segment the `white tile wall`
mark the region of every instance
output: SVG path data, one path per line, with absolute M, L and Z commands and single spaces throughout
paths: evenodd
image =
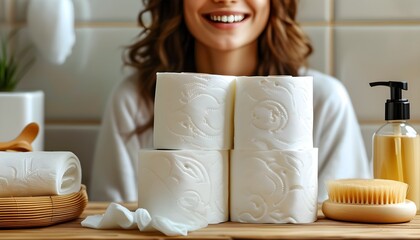
M 330 20 L 330 6 L 329 1 L 331 0 L 300 0 L 299 3 L 298 19 L 299 21 L 310 22 L 326 22 Z
M 138 14 L 143 5 L 142 1 L 136 0 L 120 0 L 116 1 L 92 0 L 88 1 L 84 0 L 73 0 L 74 6 L 75 6 L 76 18 L 79 21 L 100 21 L 107 22 L 111 21 L 116 22 L 131 22 L 136 23 Z
M 409 91 L 404 95 L 411 100 L 413 121 L 420 124 L 420 98 L 417 93 L 420 88 L 420 0 L 300 0 L 298 19 L 313 42 L 315 53 L 310 59 L 310 66 L 335 76 L 342 81 L 348 89 L 360 121 L 368 155 L 371 154 L 371 135 L 383 122 L 383 114 L 384 102 L 388 95 L 387 88 L 369 88 L 368 82 L 380 80 L 409 80 Z M 122 46 L 128 43 L 138 32 L 135 22 L 141 4 L 141 0 L 73 0 L 77 23 L 77 41 L 72 54 L 63 66 L 55 66 L 39 60 L 22 82 L 19 88 L 42 89 L 46 96 L 46 121 L 45 146 L 46 150 L 72 150 L 81 158 L 86 184 L 99 124 L 106 100 L 113 86 L 129 73 L 121 70 L 121 56 Z M 24 25 L 27 0 L 0 0 L 0 31 L 8 27 Z M 9 21 L 4 23 L 5 15 Z M 4 9 L 10 9 L 5 14 Z
M 122 69 L 122 50 L 139 31 L 135 28 L 78 28 L 76 34 L 76 43 L 72 50 L 72 53 L 63 65 L 55 66 L 45 61 L 39 56 L 35 65 L 27 74 L 19 86 L 19 89 L 41 89 L 45 92 L 46 104 L 46 111 L 45 115 L 47 120 L 84 121 L 99 121 L 102 115 L 105 105 L 106 100 L 113 86 L 127 75 L 129 71 Z
M 127 22 L 136 23 L 137 15 L 142 6 L 142 1 L 138 0 L 72 0 L 74 8 L 76 21 L 85 22 Z M 12 0 L 16 2 L 16 18 L 20 21 L 25 20 L 27 3 L 31 0 Z
M 368 26 L 348 27 L 338 27 L 335 31 L 335 67 L 337 77 L 343 81 L 347 88 L 353 100 L 354 107 L 356 108 L 359 119 L 363 121 L 382 120 L 384 115 L 384 104 L 386 99 L 390 97 L 389 88 L 383 87 L 379 87 L 371 88 L 368 84 L 369 82 L 385 80 L 404 80 L 408 81 L 408 91 L 403 91 L 403 96 L 409 99 L 412 105 L 411 110 L 411 117 L 416 120 L 420 120 L 420 96 L 418 92 L 420 88 L 420 25 L 418 26 L 386 26 L 372 27 Z
M 330 30 L 328 27 L 320 26 L 321 27 L 315 26 L 304 26 L 303 29 L 310 39 L 313 46 L 313 53 L 309 59 L 309 67 L 326 73 L 330 73 L 330 68 L 331 64 L 330 53 L 331 48 L 330 47 Z
M 373 20 L 377 21 L 400 20 L 420 20 L 420 1 L 416 0 L 335 0 L 335 17 L 337 21 L 360 21 Z

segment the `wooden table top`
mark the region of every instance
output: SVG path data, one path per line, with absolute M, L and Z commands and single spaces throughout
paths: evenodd
M 206 228 L 191 232 L 185 237 L 177 237 L 177 239 L 288 239 L 420 239 L 420 215 L 417 215 L 410 223 L 394 224 L 363 224 L 332 221 L 325 218 L 319 210 L 318 219 L 315 223 L 307 224 L 244 224 L 229 222 L 220 224 L 210 225 Z M 89 202 L 87 207 L 81 216 L 76 220 L 47 227 L 40 228 L 18 229 L 0 229 L 0 239 L 55 239 L 59 240 L 70 239 L 157 239 L 161 240 L 170 238 L 158 232 L 151 232 L 147 233 L 136 230 L 100 230 L 81 227 L 80 222 L 87 216 L 97 214 L 103 214 L 109 203 L 103 202 Z M 136 203 L 121 204 L 132 210 L 136 209 Z

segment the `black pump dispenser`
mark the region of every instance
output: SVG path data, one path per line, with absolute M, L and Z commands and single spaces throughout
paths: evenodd
M 385 120 L 403 120 L 410 119 L 410 110 L 409 103 L 407 99 L 402 99 L 402 90 L 408 90 L 408 83 L 404 81 L 403 82 L 397 81 L 384 81 L 382 82 L 371 82 L 370 85 L 371 87 L 378 86 L 386 86 L 390 87 L 390 99 L 387 99 L 385 106 Z

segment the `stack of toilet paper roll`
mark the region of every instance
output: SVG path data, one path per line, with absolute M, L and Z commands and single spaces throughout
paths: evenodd
M 317 184 L 318 158 L 317 149 L 313 147 L 313 82 L 311 77 L 271 76 L 267 77 L 238 77 L 236 84 L 234 150 L 231 151 L 231 190 L 230 194 L 231 200 L 230 216 L 232 221 L 251 223 L 308 223 L 316 221 L 317 211 Z
M 308 223 L 316 220 L 317 208 L 317 149 L 313 148 L 312 138 L 313 112 L 311 77 L 273 76 L 265 77 L 242 77 L 187 73 L 158 73 L 155 98 L 154 135 L 154 150 L 140 150 L 138 168 L 138 206 L 148 210 L 151 216 L 164 216 L 172 221 L 187 224 L 190 231 L 212 224 L 227 221 L 229 217 L 228 199 L 230 194 L 230 216 L 232 221 L 252 223 Z
M 138 207 L 148 210 L 152 218 L 158 216 L 165 217 L 174 222 L 187 225 L 191 231 L 213 224 L 227 221 L 229 216 L 228 198 L 229 172 L 229 151 L 233 144 L 233 119 L 235 84 L 236 77 L 205 74 L 179 73 L 158 73 L 155 99 L 154 146 L 155 150 L 141 150 L 139 155 L 138 172 Z

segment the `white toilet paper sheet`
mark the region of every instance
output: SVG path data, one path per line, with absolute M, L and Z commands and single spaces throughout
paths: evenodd
M 80 224 L 84 227 L 99 229 L 133 229 L 137 228 L 141 231 L 159 231 L 168 236 L 186 236 L 189 231 L 193 231 L 198 229 L 182 224 L 173 222 L 165 217 L 157 216 L 152 218 L 147 210 L 140 208 L 133 212 L 121 205 L 116 203 L 111 203 L 106 210 L 104 214 L 100 215 L 94 215 L 86 217 Z
M 159 149 L 190 149 L 223 150 L 232 148 L 233 134 L 234 85 L 236 76 L 228 76 L 192 73 L 157 73 L 157 80 L 154 113 L 154 148 Z
M 159 216 L 164 217 L 172 221 L 199 228 L 211 224 L 227 221 L 229 212 L 228 207 L 228 191 L 229 179 L 228 175 L 229 155 L 228 151 L 173 150 L 174 151 L 154 150 L 140 150 L 138 166 L 138 207 L 147 209 L 152 217 Z
M 238 77 L 236 84 L 235 117 L 234 126 L 235 127 L 234 144 L 235 149 L 263 150 L 280 149 L 307 149 L 313 147 L 312 133 L 313 127 L 313 82 L 312 77 L 275 76 L 261 77 L 256 76 L 254 77 Z
M 0 152 L 0 197 L 14 197 L 37 196 L 60 195 L 74 193 L 80 191 L 81 185 L 81 168 L 79 160 L 76 155 L 70 152 L 58 152 L 37 151 L 33 152 Z
M 317 192 L 318 152 L 316 147 L 308 150 L 288 151 L 274 151 L 276 150 L 265 151 L 232 150 L 231 154 L 231 190 L 230 194 L 231 204 L 230 213 L 231 221 L 249 223 L 310 223 L 316 221 L 317 217 Z

